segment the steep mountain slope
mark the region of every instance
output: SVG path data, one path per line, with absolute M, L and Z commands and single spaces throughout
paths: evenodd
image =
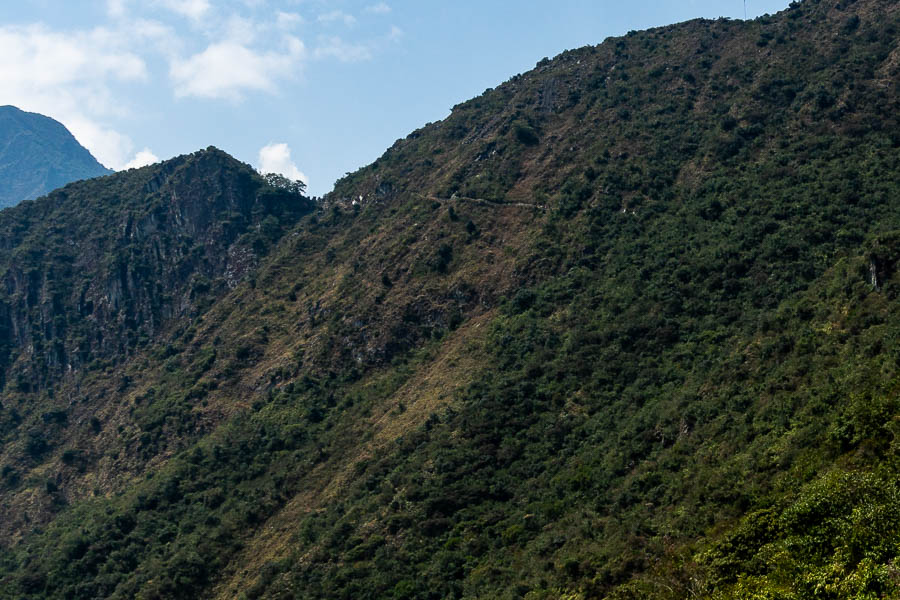
M 111 385 L 114 394 L 128 387 L 129 376 L 118 368 L 140 357 L 147 361 L 147 348 L 154 348 L 154 359 L 172 352 L 168 347 L 155 348 L 161 337 L 201 321 L 215 298 L 244 281 L 282 233 L 313 207 L 311 202 L 291 190 L 271 186 L 247 166 L 213 148 L 111 178 L 74 183 L 36 201 L 28 201 L 0 213 L 0 268 L 4 273 L 4 285 L 0 291 L 0 329 L 3 333 L 0 360 L 5 372 L 1 431 L 23 442 L 23 446 L 5 443 L 3 456 L 23 452 L 27 465 L 38 465 L 58 446 L 76 445 L 79 463 L 89 446 L 116 448 L 117 444 L 106 439 L 74 442 L 62 431 L 71 419 L 89 425 L 94 434 L 99 433 L 99 416 L 108 407 L 105 393 L 91 402 L 91 379 Z M 6 518 L 0 528 L 7 532 L 21 524 L 19 519 Z
M 28 113 L 12 106 L 1 106 L 0 111 L 0 208 L 14 205 L 24 200 L 36 198 L 73 181 L 106 175 L 113 172 L 104 167 L 83 147 L 76 140 L 62 124 L 48 117 L 34 113 Z
M 229 283 L 220 263 L 191 260 L 168 294 L 197 304 L 164 310 L 136 292 L 119 312 L 88 311 L 107 333 L 68 369 L 39 349 L 60 338 L 66 358 L 77 352 L 78 302 L 58 302 L 66 328 L 54 328 L 33 308 L 29 340 L 11 338 L 3 407 L 2 500 L 15 517 L 2 520 L 0 598 L 685 598 L 852 598 L 896 595 L 900 504 L 897 454 L 900 215 L 898 5 L 884 0 L 805 0 L 778 15 L 750 22 L 696 21 L 627 36 L 549 59 L 396 143 L 380 160 L 343 180 L 310 214 L 243 220 L 236 244 L 258 249 L 242 280 Z M 71 211 L 70 197 L 99 198 L 112 186 L 138 191 L 151 170 L 71 186 L 41 203 Z M 128 223 L 141 224 L 139 202 L 113 219 L 94 244 L 134 262 L 117 244 Z M 97 289 L 93 307 L 132 278 L 105 266 L 87 287 L 69 286 L 62 299 Z M 198 191 L 189 208 L 231 163 L 216 153 L 216 160 L 179 180 Z M 21 248 L 35 226 L 22 217 L 7 246 Z M 192 253 L 184 250 L 150 269 L 163 276 Z M 66 260 L 49 253 L 33 263 L 54 274 Z M 35 306 L 20 283 L 7 306 Z M 195 271 L 211 281 L 191 296 Z M 171 235 L 189 237 L 173 216 Z

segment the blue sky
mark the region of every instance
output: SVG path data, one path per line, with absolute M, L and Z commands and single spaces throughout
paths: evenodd
M 475 0 L 146 0 L 28 0 L 0 5 L 0 105 L 11 104 L 61 120 L 101 162 L 119 170 L 215 145 L 253 166 L 307 180 L 312 194 L 327 193 L 337 178 L 374 160 L 397 139 L 426 123 L 446 117 L 452 106 L 529 69 L 541 58 L 627 32 L 699 17 L 744 18 L 743 0 L 631 0 L 625 3 L 602 0 L 507 1 Z M 748 17 L 784 10 L 790 0 L 746 0 Z

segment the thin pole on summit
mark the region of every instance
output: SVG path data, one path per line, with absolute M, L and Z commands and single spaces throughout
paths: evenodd
M 747 18 L 747 4 L 746 0 L 744 0 L 744 7 L 745 21 Z

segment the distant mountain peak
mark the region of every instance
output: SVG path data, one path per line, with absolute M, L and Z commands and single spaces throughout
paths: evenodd
M 14 106 L 0 106 L 0 208 L 14 205 L 24 200 L 36 198 L 70 182 L 110 174 L 111 170 L 100 164 L 74 137 L 62 124 L 49 117 L 36 113 L 26 112 Z

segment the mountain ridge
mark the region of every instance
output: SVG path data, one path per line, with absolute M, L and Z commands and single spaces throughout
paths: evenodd
M 0 106 L 0 183 L 0 208 L 14 205 L 21 201 L 36 198 L 73 181 L 111 174 L 113 171 L 102 166 L 72 135 L 62 124 L 42 114 L 25 112 L 13 106 Z
M 0 419 L 3 502 L 19 517 L 0 532 L 0 598 L 234 598 L 616 598 L 875 597 L 898 593 L 894 567 L 900 510 L 896 435 L 900 362 L 896 352 L 900 213 L 895 201 L 900 160 L 896 105 L 897 3 L 880 0 L 803 1 L 777 15 L 750 22 L 698 21 L 641 32 L 561 55 L 454 109 L 450 117 L 399 140 L 380 160 L 342 179 L 322 201 L 263 226 L 278 203 L 253 202 L 239 230 L 259 257 L 231 287 L 220 266 L 190 308 L 125 355 L 86 364 L 46 386 L 4 386 Z M 281 194 L 214 151 L 180 182 L 205 202 L 220 197 L 222 172 L 245 173 L 254 193 Z M 89 199 L 120 193 L 140 207 L 147 189 L 130 181 L 153 170 L 73 185 L 58 193 Z M 191 256 L 192 239 L 217 230 L 192 227 L 175 204 L 166 204 L 179 257 Z M 33 227 L 25 210 L 0 219 L 18 244 Z M 53 322 L 34 314 L 31 336 L 40 342 L 57 340 Z M 34 264 L 43 275 L 67 261 L 40 254 Z M 36 344 L 26 344 L 12 365 L 31 365 Z M 116 216 L 116 232 L 141 223 Z M 26 383 L 49 381 L 24 370 Z

